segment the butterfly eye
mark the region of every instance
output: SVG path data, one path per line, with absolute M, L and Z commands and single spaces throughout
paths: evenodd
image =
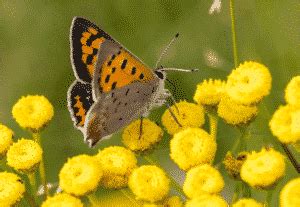
M 155 71 L 154 71 L 158 78 L 163 79 L 164 79 L 164 75 L 161 71 L 157 70 Z

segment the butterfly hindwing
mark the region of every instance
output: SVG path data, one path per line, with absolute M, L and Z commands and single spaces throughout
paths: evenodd
M 70 113 L 76 127 L 81 130 L 83 129 L 87 113 L 93 104 L 94 102 L 92 96 L 92 89 L 91 84 L 87 83 L 83 83 L 79 81 L 75 80 L 71 86 L 70 87 L 68 93 L 68 106 Z
M 84 132 L 85 136 L 85 141 L 89 143 L 90 146 L 93 146 L 100 140 L 104 137 L 110 135 L 131 122 L 136 119 L 148 112 L 154 94 L 157 89 L 158 84 L 156 80 L 151 80 L 147 85 L 140 82 L 136 82 L 131 85 L 120 88 L 105 94 L 102 94 L 89 111 L 87 115 Z
M 91 83 L 93 76 L 94 68 L 97 58 L 97 53 L 101 46 L 101 44 L 107 40 L 113 41 L 110 36 L 90 21 L 80 17 L 75 17 L 72 22 L 70 34 L 71 54 L 71 60 L 74 72 L 76 77 L 81 80 L 87 83 Z

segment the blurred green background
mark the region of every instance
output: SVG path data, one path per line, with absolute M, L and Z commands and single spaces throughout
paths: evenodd
M 31 135 L 20 128 L 12 118 L 11 109 L 14 103 L 22 96 L 29 94 L 37 94 L 44 95 L 53 103 L 55 110 L 55 117 L 42 134 L 47 177 L 50 182 L 57 182 L 59 170 L 68 157 L 82 153 L 95 154 L 98 149 L 113 144 L 121 145 L 119 132 L 111 140 L 103 141 L 92 150 L 84 143 L 82 133 L 74 128 L 67 108 L 66 95 L 68 87 L 75 79 L 70 62 L 69 31 L 73 16 L 81 16 L 91 20 L 101 27 L 150 66 L 154 67 L 156 61 L 162 49 L 176 33 L 180 32 L 180 37 L 161 62 L 165 67 L 199 68 L 200 72 L 192 74 L 171 72 L 167 75 L 176 85 L 175 89 L 171 84 L 167 84 L 177 100 L 184 99 L 191 101 L 197 83 L 206 78 L 220 78 L 225 80 L 234 65 L 232 56 L 231 23 L 229 13 L 229 1 L 222 0 L 221 12 L 210 16 L 208 12 L 213 0 L 188 0 L 184 1 L 176 0 L 168 0 L 144 1 L 138 0 L 90 1 L 6 1 L 0 0 L 0 122 L 10 127 L 15 131 L 16 137 L 27 137 Z M 268 0 L 264 1 L 256 0 L 236 1 L 236 20 L 237 40 L 239 61 L 250 60 L 256 60 L 268 66 L 271 71 L 273 78 L 272 93 L 261 103 L 259 116 L 251 126 L 252 137 L 249 141 L 249 149 L 258 150 L 264 145 L 273 145 L 277 149 L 282 151 L 276 140 L 271 135 L 268 128 L 268 122 L 275 109 L 280 105 L 284 103 L 283 92 L 286 85 L 292 76 L 299 75 L 300 57 L 300 5 L 299 0 Z M 238 131 L 221 122 L 218 134 L 218 150 L 215 163 L 219 163 L 230 148 L 238 135 Z M 154 153 L 166 169 L 176 176 L 177 180 L 182 181 L 184 176 L 170 160 L 167 149 L 169 136 L 165 135 L 160 148 Z M 294 169 L 287 160 L 287 176 L 276 186 L 272 206 L 277 206 L 278 191 L 290 178 L 298 176 Z M 224 194 L 226 198 L 230 198 L 234 185 L 221 167 L 226 183 Z M 150 119 L 160 122 L 159 117 L 166 107 L 162 107 L 151 114 Z M 253 193 L 258 200 L 263 201 L 265 192 L 253 190 Z

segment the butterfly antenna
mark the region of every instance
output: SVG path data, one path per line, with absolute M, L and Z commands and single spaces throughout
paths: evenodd
M 166 71 L 172 71 L 187 72 L 196 72 L 200 70 L 198 69 L 189 69 L 175 68 L 163 68 L 159 70 Z
M 172 39 L 162 52 L 159 57 L 156 63 L 155 68 L 159 67 L 158 66 L 158 65 L 163 57 L 167 52 L 176 39 L 178 38 L 179 34 L 178 32 Z

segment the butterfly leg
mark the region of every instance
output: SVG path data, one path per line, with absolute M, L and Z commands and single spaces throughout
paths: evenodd
M 173 95 L 171 93 L 170 96 L 168 97 L 170 97 L 174 107 L 175 107 L 176 110 L 179 115 L 179 110 L 176 104 L 176 101 Z
M 175 121 L 178 125 L 179 127 L 183 127 L 182 126 L 179 122 L 171 108 L 169 104 L 167 102 L 166 105 L 171 115 Z
M 140 119 L 140 123 L 139 136 L 139 141 L 141 139 L 143 131 L 143 118 L 145 117 L 141 116 Z

